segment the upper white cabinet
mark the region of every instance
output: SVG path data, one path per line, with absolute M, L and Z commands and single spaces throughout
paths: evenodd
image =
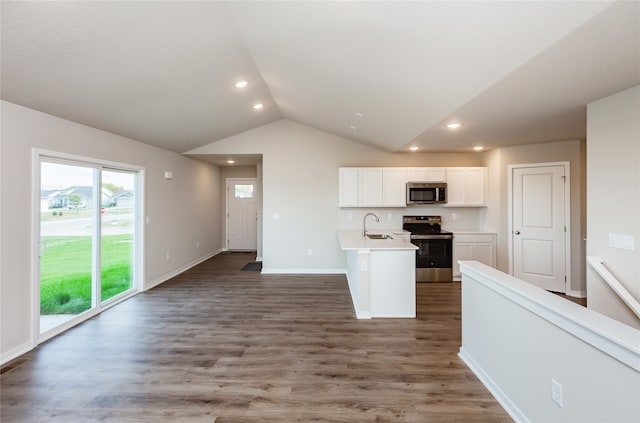
M 406 168 L 407 182 L 446 182 L 446 168 L 432 167 L 418 167 L 416 168 Z
M 339 207 L 358 207 L 358 168 L 339 168 Z
M 382 207 L 406 207 L 406 168 L 382 168 Z
M 448 197 L 446 207 L 479 207 L 486 206 L 486 191 L 487 167 L 457 167 L 455 168 L 446 168 L 447 193 Z
M 406 207 L 406 173 L 405 168 L 339 168 L 339 207 Z
M 358 206 L 380 206 L 382 203 L 382 199 L 383 173 L 381 168 L 358 168 Z
M 345 167 L 339 169 L 339 207 L 406 207 L 406 182 L 447 182 L 448 188 L 448 198 L 447 207 L 481 207 L 486 206 L 486 189 L 487 167 L 456 167 L 452 168 L 424 167 L 414 167 L 410 168 L 398 167 Z

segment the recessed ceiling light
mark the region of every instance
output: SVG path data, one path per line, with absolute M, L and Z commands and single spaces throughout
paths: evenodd
M 484 150 L 482 149 L 485 147 L 481 146 L 477 146 L 473 147 L 473 150 L 478 151 Z
M 235 83 L 235 87 L 238 88 L 243 88 L 247 86 L 248 85 L 248 81 L 244 80 L 240 80 Z
M 354 116 L 359 118 L 363 118 L 365 117 L 364 113 L 359 112 L 355 112 L 357 113 L 354 113 Z
M 258 110 L 262 109 L 265 106 L 261 103 L 258 103 L 253 106 L 253 109 Z
M 461 123 L 457 122 L 452 122 L 446 125 L 449 129 L 456 129 L 461 127 L 462 125 Z
M 236 162 L 233 160 L 227 160 L 227 163 L 229 164 L 233 164 Z
M 359 128 L 357 126 L 353 125 L 351 125 L 350 128 L 351 129 L 355 131 L 357 131 Z
M 417 146 L 411 146 L 409 149 L 412 151 L 416 151 L 420 148 Z

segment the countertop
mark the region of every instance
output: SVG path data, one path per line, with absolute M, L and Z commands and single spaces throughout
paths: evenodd
M 496 232 L 489 231 L 477 229 L 457 229 L 443 228 L 443 230 L 449 231 L 453 233 L 454 235 L 457 234 L 496 234 Z
M 367 231 L 368 233 L 375 234 L 388 234 L 394 239 L 384 239 L 380 240 L 365 238 L 362 235 L 362 230 L 338 230 L 338 237 L 342 250 L 359 250 L 363 249 L 370 250 L 416 250 L 419 248 L 405 239 L 408 232 L 401 229 L 389 230 L 383 230 L 379 229 Z M 404 233 L 405 237 L 402 236 Z

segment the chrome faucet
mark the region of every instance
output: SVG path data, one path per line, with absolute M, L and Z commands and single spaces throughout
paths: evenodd
M 374 213 L 370 212 L 366 214 L 365 215 L 363 219 L 363 238 L 365 238 L 367 233 L 366 228 L 366 219 L 368 216 L 372 216 L 375 217 L 377 223 L 378 222 L 380 221 L 378 216 Z

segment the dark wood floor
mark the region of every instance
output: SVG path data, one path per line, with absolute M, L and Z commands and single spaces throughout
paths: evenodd
M 344 276 L 334 275 L 294 276 L 267 275 L 239 270 L 253 257 L 247 254 L 224 254 L 213 258 L 161 286 L 126 301 L 38 347 L 1 375 L 1 422 L 11 422 L 371 422 L 499 422 L 512 420 L 457 356 L 460 344 L 460 283 L 418 284 L 418 318 L 356 320 Z

